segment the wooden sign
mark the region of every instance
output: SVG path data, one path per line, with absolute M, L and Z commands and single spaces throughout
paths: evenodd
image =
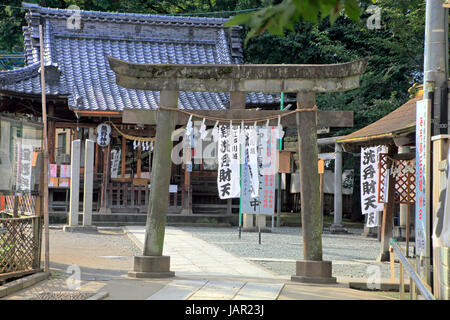
M 318 173 L 320 174 L 324 174 L 325 170 L 324 160 L 323 159 L 319 159 L 318 162 Z
M 279 153 L 279 168 L 278 172 L 281 173 L 291 173 L 292 171 L 291 160 L 291 156 L 292 152 L 288 151 L 280 150 Z

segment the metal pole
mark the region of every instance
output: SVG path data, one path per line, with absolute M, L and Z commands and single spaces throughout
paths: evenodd
M 277 198 L 277 227 L 280 227 L 280 223 L 281 203 L 281 173 L 278 173 L 277 176 L 278 180 L 277 189 L 278 187 Z M 281 92 L 280 99 L 280 110 L 283 110 L 284 104 L 284 94 L 285 93 Z M 282 148 L 282 139 L 280 139 L 279 144 L 279 149 L 281 152 Z
M 44 149 L 43 158 L 43 177 L 44 193 L 43 197 L 44 225 L 44 253 L 45 257 L 44 262 L 44 272 L 49 273 L 49 224 L 48 201 L 48 152 L 47 129 L 47 122 L 46 99 L 45 74 L 44 50 L 42 25 L 39 25 L 40 53 L 41 84 L 42 115 L 43 121 L 43 138 L 44 142 L 43 145 Z
M 335 175 L 334 198 L 334 225 L 338 228 L 342 228 L 342 170 L 342 147 L 339 143 L 335 143 Z
M 431 112 L 433 116 L 431 128 L 431 136 L 442 133 L 439 125 L 433 121 L 438 120 L 439 124 L 444 124 L 443 128 L 447 129 L 448 119 L 443 119 L 442 116 L 448 117 L 448 112 L 442 112 L 441 107 L 443 103 L 442 98 L 442 91 L 447 89 L 448 69 L 448 11 L 444 8 L 442 0 L 426 0 L 425 27 L 424 66 L 424 99 L 432 99 L 433 103 Z M 425 243 L 424 252 L 419 252 L 418 256 L 422 256 L 424 269 L 421 273 L 428 284 L 432 284 L 431 277 L 431 223 L 432 207 L 427 205 L 425 212 L 425 224 L 424 237 Z M 430 170 L 431 164 L 431 160 L 427 165 L 427 175 L 426 179 L 430 180 L 429 186 L 432 186 Z M 441 190 L 431 190 L 429 198 L 431 198 L 431 194 Z M 431 203 L 430 199 L 425 199 L 425 203 Z M 416 230 L 416 239 L 419 238 Z M 427 137 L 428 142 L 432 137 Z M 416 216 L 418 215 L 416 210 Z
M 241 239 L 242 223 L 242 177 L 243 173 L 242 166 L 243 165 L 241 160 L 240 169 L 240 185 L 241 195 L 239 199 L 239 217 L 238 238 Z M 242 143 L 240 146 L 240 154 L 242 157 Z

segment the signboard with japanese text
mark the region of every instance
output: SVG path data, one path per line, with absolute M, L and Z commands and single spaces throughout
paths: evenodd
M 218 171 L 217 182 L 219 195 L 220 199 L 239 198 L 241 194 L 240 189 L 240 144 L 239 139 L 240 127 L 231 127 L 227 125 L 221 125 L 219 128 L 218 155 Z
M 431 135 L 430 114 L 430 105 L 429 100 L 421 100 L 416 103 L 416 194 L 415 217 L 415 231 L 416 255 L 419 256 L 423 254 L 428 255 L 427 251 L 428 241 L 427 232 L 429 217 L 429 204 L 428 200 L 430 199 L 430 170 L 428 166 L 430 162 L 430 139 Z
M 29 145 L 24 145 L 19 143 L 17 146 L 17 176 L 16 187 L 18 191 L 31 191 L 32 169 L 32 164 L 33 146 Z
M 121 158 L 121 150 L 119 149 L 114 149 L 112 150 L 111 151 L 111 178 L 116 178 L 118 177 L 119 165 Z
M 251 160 L 248 155 L 252 154 L 246 150 L 252 150 L 253 146 L 251 143 L 245 144 L 243 148 L 246 156 L 242 165 L 242 186 L 241 209 L 242 213 L 249 214 L 254 214 L 273 215 L 275 206 L 275 176 L 276 172 L 272 169 L 277 167 L 278 153 L 277 146 L 277 135 L 276 130 L 272 127 L 268 128 L 264 127 L 258 129 L 258 137 L 257 141 L 259 148 L 257 148 L 257 156 L 258 178 L 257 182 L 260 189 L 257 196 L 254 191 L 254 179 L 252 183 L 251 173 L 254 172 L 253 165 L 254 160 Z
M 361 206 L 362 214 L 367 215 L 366 223 L 367 227 L 377 227 L 379 223 L 378 213 L 383 210 L 383 203 L 379 203 L 377 200 L 378 186 L 379 170 L 378 166 L 379 162 L 379 154 L 386 152 L 386 146 L 377 146 L 371 147 L 361 148 Z

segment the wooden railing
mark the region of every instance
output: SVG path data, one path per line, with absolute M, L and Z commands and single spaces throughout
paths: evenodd
M 35 214 L 35 200 L 36 196 L 29 194 L 15 195 L 3 195 L 4 199 L 4 208 L 0 208 L 6 212 L 12 214 L 16 216 L 20 215 L 24 215 L 31 216 Z
M 147 207 L 149 202 L 150 190 L 146 185 L 135 185 L 130 182 L 109 182 L 107 190 L 108 207 L 114 209 L 121 208 L 138 208 L 143 209 Z M 181 208 L 182 204 L 182 188 L 178 188 L 178 193 L 169 193 L 169 209 Z

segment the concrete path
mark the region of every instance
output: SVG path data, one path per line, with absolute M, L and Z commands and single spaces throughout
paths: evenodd
M 238 276 L 264 278 L 274 278 L 276 275 L 254 263 L 239 258 L 227 252 L 215 245 L 206 242 L 194 236 L 190 233 L 186 232 L 174 227 L 166 227 L 164 246 L 163 254 L 170 256 L 171 262 L 171 271 L 175 271 L 176 275 L 185 277 L 194 276 Z M 145 227 L 141 226 L 136 226 L 132 227 L 125 227 L 126 232 L 139 248 L 143 248 L 145 233 Z
M 309 285 L 291 282 L 289 277 L 276 275 L 258 265 L 227 252 L 215 245 L 196 237 L 192 234 L 174 227 L 166 227 L 163 255 L 171 256 L 171 271 L 175 271 L 175 278 L 166 283 L 160 289 L 149 296 L 146 300 L 273 300 L 308 299 L 312 300 L 323 299 L 361 299 L 376 300 L 387 298 L 371 293 L 349 289 L 345 284 L 340 284 L 328 286 L 320 285 Z M 135 226 L 124 227 L 128 236 L 142 249 L 145 236 L 145 227 Z

